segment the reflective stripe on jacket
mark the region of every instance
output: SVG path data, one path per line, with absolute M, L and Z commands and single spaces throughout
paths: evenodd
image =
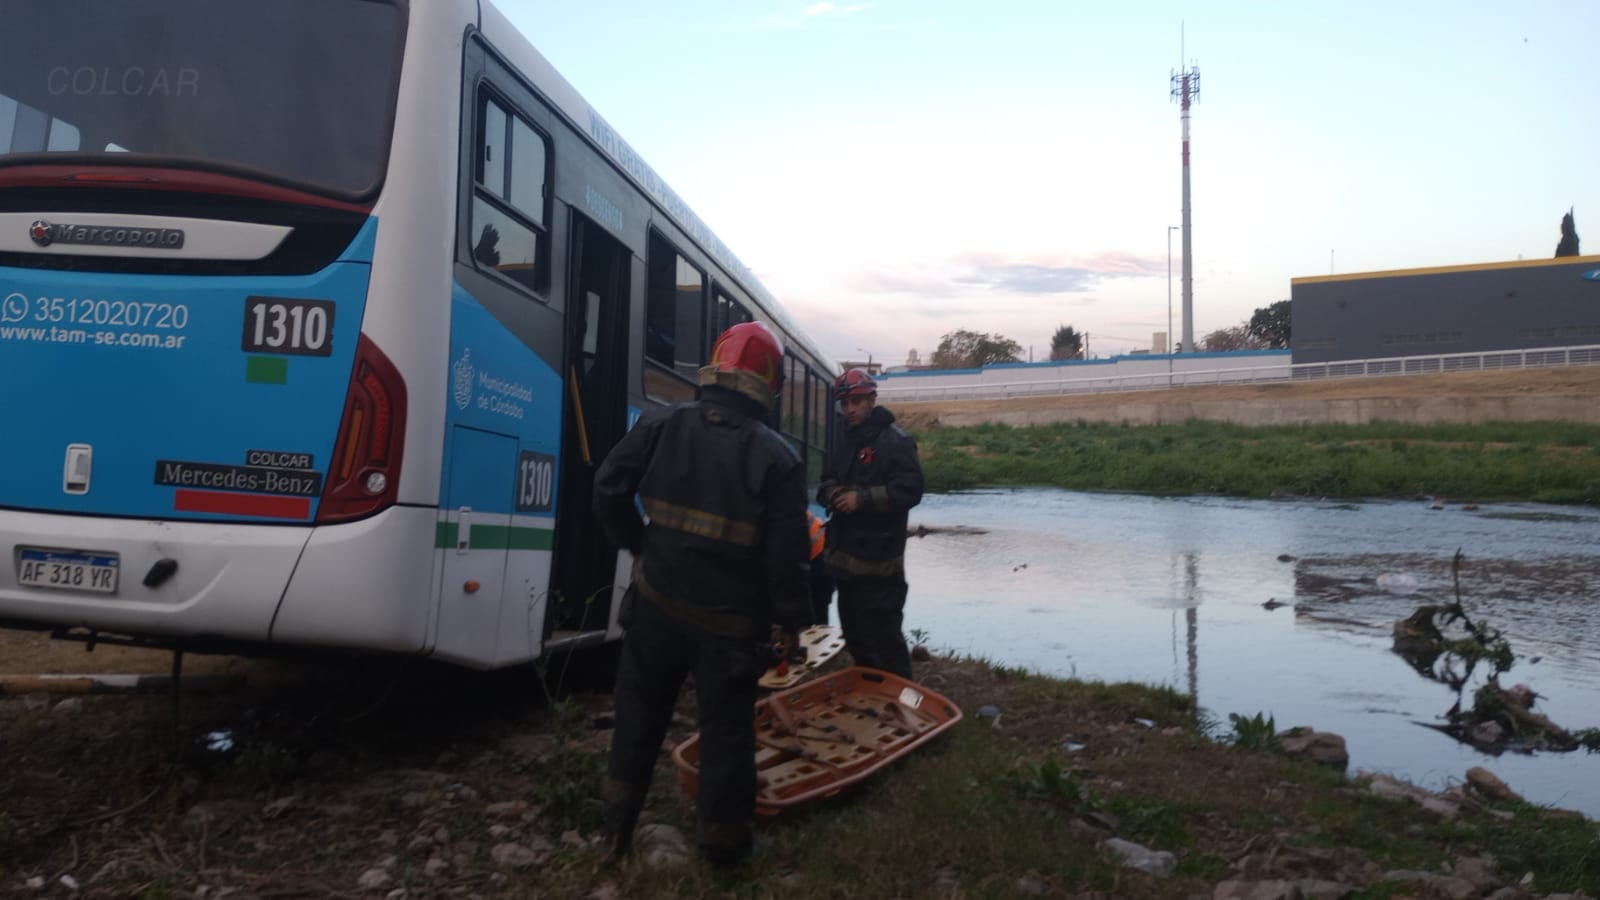
M 839 491 L 856 491 L 860 502 L 856 513 L 836 513 L 828 523 L 826 556 L 829 572 L 839 578 L 904 578 L 903 558 L 909 510 L 922 500 L 923 475 L 915 439 L 894 424 L 893 414 L 884 407 L 874 407 L 863 424 L 848 429 L 826 458 L 822 482 L 816 498 L 825 504 Z
M 593 510 L 613 542 L 635 554 L 638 594 L 688 624 L 719 636 L 763 639 L 773 623 L 799 629 L 811 623 L 807 555 L 805 469 L 798 456 L 765 422 L 765 410 L 749 398 L 718 386 L 706 386 L 699 400 L 648 411 L 610 452 L 595 475 Z M 650 521 L 646 524 L 633 500 L 637 494 Z

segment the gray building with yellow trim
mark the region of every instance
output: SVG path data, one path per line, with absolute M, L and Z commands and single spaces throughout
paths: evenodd
M 1600 344 L 1600 255 L 1295 278 L 1291 280 L 1291 342 L 1293 362 L 1302 363 Z

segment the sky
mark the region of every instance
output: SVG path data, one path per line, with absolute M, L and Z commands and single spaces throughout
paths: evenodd
M 1180 108 L 1171 95 L 1171 75 L 1188 64 L 1200 71 L 1200 93 L 1190 115 L 1194 336 L 1243 323 L 1255 309 L 1289 297 L 1292 277 L 1552 257 L 1569 207 L 1586 254 L 1600 252 L 1600 4 L 1589 0 L 1328 2 L 1069 2 L 1065 0 L 673 0 L 496 0 L 505 14 L 835 358 L 901 363 L 913 348 L 926 360 L 943 335 L 959 329 L 1002 334 L 1043 360 L 1058 325 L 1089 333 L 1089 353 L 1104 357 L 1152 347 L 1152 333 L 1168 331 L 1182 336 L 1182 231 L 1182 185 Z

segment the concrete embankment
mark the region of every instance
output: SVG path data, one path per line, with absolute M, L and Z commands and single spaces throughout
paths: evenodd
M 1200 387 L 1121 394 L 1101 394 L 893 404 L 894 409 L 908 427 L 963 427 L 990 423 L 1023 426 L 1075 422 L 1145 425 L 1180 424 L 1191 419 L 1228 422 L 1248 426 L 1390 422 L 1417 425 L 1550 421 L 1600 425 L 1600 366 L 1570 369 L 1400 377 L 1279 384 Z
M 1105 407 L 1010 410 L 999 404 L 987 411 L 939 413 L 939 423 L 950 428 L 990 423 L 1024 426 L 1077 421 L 1142 425 L 1180 424 L 1191 419 L 1218 421 L 1248 426 L 1390 422 L 1418 425 L 1469 424 L 1510 421 L 1558 421 L 1600 425 L 1600 398 L 1505 398 L 1438 397 L 1434 398 L 1378 398 L 1335 400 L 1263 400 L 1142 403 L 1132 402 Z

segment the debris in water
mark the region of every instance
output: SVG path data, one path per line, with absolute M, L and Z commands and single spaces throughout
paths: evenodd
M 1423 676 L 1450 686 L 1458 695 L 1443 725 L 1422 723 L 1490 753 L 1510 748 L 1523 752 L 1542 750 L 1565 752 L 1587 745 L 1587 732 L 1571 732 L 1531 709 L 1540 695 L 1524 683 L 1502 689 L 1497 678 L 1513 666 L 1516 658 L 1502 632 L 1470 617 L 1461 600 L 1460 570 L 1463 556 L 1459 548 L 1451 562 L 1455 596 L 1452 604 L 1419 606 L 1408 618 L 1394 622 L 1392 650 Z M 1480 687 L 1474 676 L 1480 663 L 1489 670 Z
M 930 534 L 946 534 L 967 536 L 988 534 L 987 530 L 964 525 L 944 526 L 919 524 L 913 528 L 908 529 L 907 537 L 920 538 Z
M 1402 573 L 1384 573 L 1376 577 L 1376 584 L 1379 589 L 1396 594 L 1409 594 L 1414 593 L 1420 588 L 1420 582 L 1415 576 Z
M 1319 615 L 1320 610 L 1314 607 L 1302 606 L 1294 606 L 1294 614 L 1297 620 L 1303 620 L 1328 624 L 1352 626 L 1362 628 L 1375 628 L 1380 627 L 1370 623 L 1348 618 Z

